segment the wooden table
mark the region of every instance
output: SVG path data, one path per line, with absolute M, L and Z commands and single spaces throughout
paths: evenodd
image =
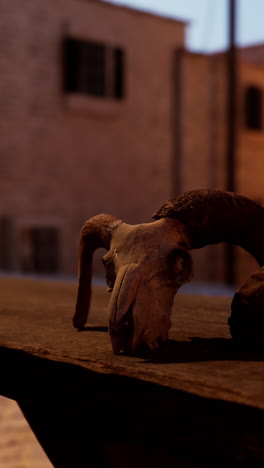
M 32 429 L 55 467 L 62 468 L 106 467 L 125 468 L 216 466 L 264 466 L 264 352 L 258 349 L 243 349 L 231 340 L 227 323 L 231 299 L 185 295 L 176 295 L 169 342 L 160 349 L 140 356 L 113 355 L 107 329 L 107 293 L 101 288 L 95 288 L 89 325 L 83 332 L 77 332 L 71 324 L 76 294 L 76 284 L 43 281 L 1 278 L 0 283 L 1 292 L 0 313 L 0 394 L 17 401 Z

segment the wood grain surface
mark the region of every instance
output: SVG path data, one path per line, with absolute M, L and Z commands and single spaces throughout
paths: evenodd
M 246 349 L 233 342 L 230 336 L 227 322 L 230 306 L 230 299 L 223 298 L 187 295 L 179 295 L 175 297 L 170 334 L 170 341 L 159 350 L 138 356 L 113 355 L 107 331 L 107 305 L 110 295 L 101 287 L 94 288 L 93 298 L 89 323 L 83 332 L 78 332 L 73 328 L 71 322 L 74 311 L 76 292 L 76 284 L 19 279 L 19 280 L 1 278 L 0 283 L 1 292 L 0 315 L 0 346 L 25 351 L 30 354 L 48 359 L 72 363 L 95 372 L 122 375 L 193 393 L 205 397 L 222 399 L 246 404 L 264 409 L 264 352 L 250 347 Z
M 263 350 L 251 347 L 243 348 L 231 339 L 227 324 L 230 307 L 230 298 L 177 295 L 174 304 L 169 342 L 157 350 L 135 356 L 113 355 L 107 329 L 107 306 L 109 297 L 103 288 L 94 288 L 91 313 L 87 327 L 80 333 L 71 326 L 77 288 L 76 284 L 20 279 L 1 278 L 0 283 L 1 292 L 0 309 L 0 394 L 17 400 L 54 466 L 66 468 L 83 467 L 88 451 L 93 468 L 111 466 L 117 468 L 147 467 L 158 468 L 176 465 L 180 467 L 191 466 L 241 466 L 263 466 L 264 460 L 264 354 Z M 30 468 L 21 462 L 14 466 L 6 464 L 2 468 Z M 40 459 L 40 465 L 32 465 L 37 468 L 46 468 L 45 459 Z M 10 456 L 5 451 L 6 461 Z

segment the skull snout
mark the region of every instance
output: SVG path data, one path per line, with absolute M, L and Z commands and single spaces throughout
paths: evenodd
M 130 353 L 135 353 L 140 347 L 145 345 L 151 350 L 159 346 L 160 342 L 165 342 L 168 338 L 168 332 L 171 325 L 170 317 L 173 298 L 178 288 L 173 288 L 162 285 L 162 281 L 157 281 L 156 277 L 144 275 L 145 271 L 137 264 L 130 264 L 122 267 L 118 273 L 112 294 L 109 306 L 109 332 L 111 339 L 113 351 L 116 354 L 123 350 Z
M 132 312 L 141 278 L 140 270 L 138 264 L 130 264 L 122 267 L 118 273 L 110 300 L 108 317 L 109 321 L 109 333 L 111 338 L 113 350 L 114 353 L 118 353 L 122 349 L 126 349 L 129 345 L 133 332 L 133 321 Z
M 112 286 L 112 293 L 109 305 L 109 330 L 114 354 L 122 350 L 129 353 L 135 353 L 144 345 L 151 349 L 158 347 L 161 342 L 165 342 L 168 338 L 168 334 L 171 324 L 170 318 L 174 296 L 181 285 L 190 280 L 192 272 L 192 262 L 188 252 L 175 243 L 175 239 L 170 239 L 170 227 L 162 225 L 139 225 L 134 227 L 121 225 L 112 241 L 110 251 L 104 256 L 104 263 L 106 267 L 108 286 Z M 164 228 L 169 231 L 164 233 Z

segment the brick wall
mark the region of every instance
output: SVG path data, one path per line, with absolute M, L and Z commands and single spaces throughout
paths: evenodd
M 203 187 L 225 189 L 226 148 L 226 82 L 224 54 L 206 55 L 181 52 L 175 65 L 175 51 L 184 49 L 184 23 L 97 1 L 63 0 L 0 0 L 0 40 L 3 51 L 0 56 L 0 175 L 1 217 L 6 216 L 13 228 L 8 254 L 13 268 L 19 268 L 19 252 L 20 232 L 27 227 L 54 226 L 60 231 L 61 270 L 66 273 L 75 273 L 79 231 L 84 220 L 100 212 L 112 213 L 131 223 L 151 221 L 151 214 L 166 200 L 176 193 Z M 124 48 L 125 54 L 125 99 L 121 100 L 95 98 L 73 94 L 65 94 L 62 90 L 62 41 L 66 34 L 84 40 L 99 41 L 111 46 Z M 264 200 L 262 177 L 264 166 L 263 150 L 264 140 L 263 131 L 254 132 L 245 129 L 243 115 L 243 99 L 245 87 L 254 83 L 264 91 L 264 69 L 261 64 L 259 48 L 248 48 L 242 58 L 239 72 L 238 111 L 237 191 L 256 199 Z M 194 253 L 196 279 L 219 281 L 224 279 L 224 246 L 207 247 Z M 244 280 L 257 266 L 249 255 L 238 249 L 237 282 Z M 258 65 L 248 63 L 257 60 Z
M 222 58 L 186 52 L 182 54 L 180 66 L 182 71 L 181 88 L 182 110 L 180 123 L 182 139 L 179 165 L 181 173 L 181 192 L 204 188 L 225 189 L 225 176 L 226 114 L 226 87 L 224 63 Z M 216 282 L 225 280 L 224 251 L 224 245 L 218 245 L 207 247 L 193 252 L 195 280 Z
M 11 2 L 1 0 L 0 32 L 4 47 L 0 63 L 1 73 L 0 96 L 2 101 L 0 121 L 2 136 L 0 143 L 1 184 L 1 198 L 6 201 L 1 213 L 11 216 L 17 226 L 29 219 L 31 224 L 59 225 L 61 235 L 61 269 L 68 273 L 76 271 L 76 247 L 80 228 L 84 220 L 100 212 L 111 212 L 130 222 L 150 221 L 152 213 L 170 196 L 170 164 L 172 148 L 171 127 L 171 75 L 173 50 L 184 45 L 184 23 L 165 19 L 105 3 L 74 0 L 15 0 Z M 67 95 L 62 93 L 61 59 L 61 46 L 65 33 L 86 40 L 98 41 L 124 48 L 126 56 L 126 95 L 124 100 L 118 101 Z
M 182 131 L 183 139 L 181 159 L 182 183 L 182 191 L 195 189 L 204 187 L 220 189 L 226 189 L 226 93 L 227 89 L 225 56 L 221 53 L 213 56 L 185 53 L 182 60 L 183 75 L 182 88 L 183 101 L 182 106 Z M 237 111 L 237 141 L 236 164 L 236 191 L 257 201 L 264 202 L 263 182 L 264 164 L 264 128 L 257 130 L 250 130 L 245 127 L 245 108 L 244 103 L 246 86 L 256 86 L 261 90 L 264 103 L 264 65 L 253 65 L 240 61 L 238 70 Z M 205 248 L 194 253 L 197 278 L 209 281 L 223 281 L 225 277 L 225 245 L 219 245 Z M 252 256 L 240 248 L 236 248 L 236 283 L 240 284 L 248 278 L 258 267 Z M 262 111 L 264 117 L 264 109 Z
M 262 42 L 261 44 L 257 44 L 250 46 L 241 48 L 239 52 L 240 59 L 248 63 L 255 64 L 263 65 L 264 63 L 264 45 Z
M 264 187 L 263 183 L 264 165 L 264 95 L 264 65 L 249 65 L 245 62 L 240 62 L 240 77 L 238 119 L 238 138 L 237 161 L 237 170 L 236 174 L 237 182 L 237 191 L 263 204 L 264 204 Z M 245 91 L 246 87 L 252 85 L 258 87 L 262 93 L 262 128 L 258 130 L 247 129 L 245 125 L 245 110 L 244 105 Z M 246 252 L 239 249 L 237 269 L 237 282 L 240 283 L 246 280 L 250 274 L 258 269 L 257 262 Z

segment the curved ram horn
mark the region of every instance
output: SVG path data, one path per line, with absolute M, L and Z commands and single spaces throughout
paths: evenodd
M 185 193 L 177 198 L 166 203 L 153 215 L 154 219 L 167 218 L 173 218 L 179 220 L 185 225 L 188 239 L 192 248 L 197 249 L 206 245 L 227 242 L 240 246 L 253 255 L 256 260 L 262 268 L 248 279 L 246 283 L 236 292 L 232 305 L 232 312 L 229 320 L 230 330 L 233 337 L 243 341 L 250 337 L 257 342 L 264 341 L 264 316 L 263 311 L 264 302 L 264 207 L 245 197 L 231 192 L 212 190 L 196 190 Z
M 90 304 L 91 292 L 92 264 L 92 257 L 95 250 L 102 247 L 109 250 L 113 230 L 123 221 L 116 217 L 106 214 L 99 214 L 86 221 L 82 228 L 79 245 L 78 268 L 78 287 L 77 300 L 75 314 L 73 318 L 73 326 L 81 329 L 84 325 L 87 319 Z
M 264 282 L 264 267 L 262 267 L 247 280 L 235 294 L 231 306 L 231 315 L 228 320 L 228 323 L 230 328 L 230 332 L 233 338 L 242 341 L 251 342 L 256 345 L 260 345 L 264 343 Z
M 180 221 L 185 225 L 190 243 L 192 249 L 198 249 L 210 244 L 216 244 L 222 242 L 226 242 L 238 245 L 242 247 L 254 256 L 260 266 L 264 266 L 264 244 L 263 240 L 264 228 L 264 208 L 259 204 L 243 196 L 230 192 L 214 190 L 196 190 L 187 192 L 177 198 L 166 203 L 153 215 L 153 219 L 168 218 L 174 218 Z

